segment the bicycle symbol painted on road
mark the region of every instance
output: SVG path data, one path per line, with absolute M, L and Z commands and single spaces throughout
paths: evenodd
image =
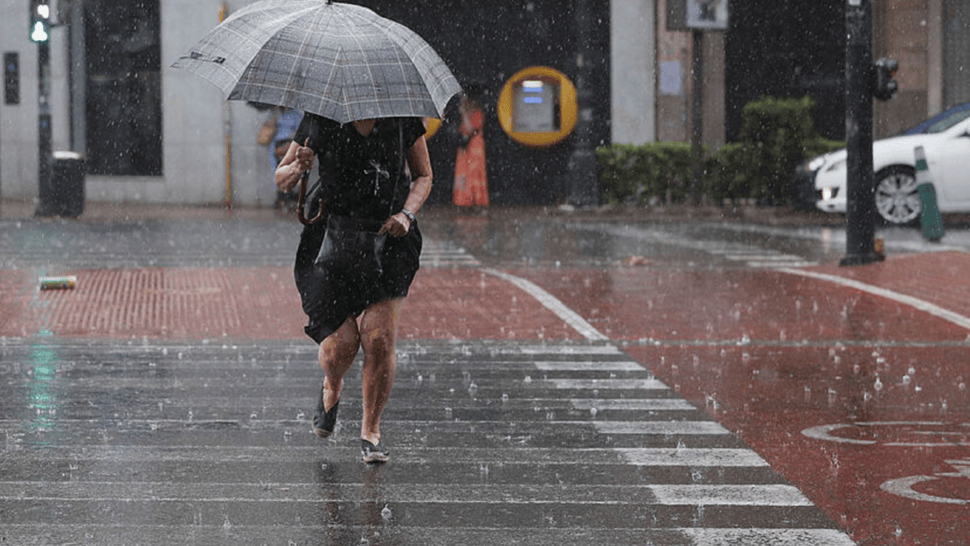
M 927 421 L 886 421 L 882 422 L 863 422 L 832 424 L 807 428 L 801 432 L 807 437 L 830 442 L 857 445 L 875 445 L 899 447 L 970 447 L 970 423 L 947 423 Z M 970 505 L 970 459 L 944 461 L 956 471 L 952 472 L 939 472 L 929 476 L 921 475 L 898 478 L 886 481 L 879 487 L 884 491 L 907 499 L 947 504 Z M 939 483 L 943 480 L 960 480 L 956 486 Z
M 952 466 L 957 472 L 938 473 L 931 476 L 912 476 L 889 480 L 883 483 L 880 488 L 885 491 L 908 499 L 930 502 L 963 505 L 970 505 L 970 498 L 958 498 L 936 495 L 916 490 L 915 486 L 949 478 L 961 478 L 970 481 L 970 458 L 961 460 L 947 460 L 946 463 Z M 964 484 L 963 493 L 967 491 L 969 484 Z

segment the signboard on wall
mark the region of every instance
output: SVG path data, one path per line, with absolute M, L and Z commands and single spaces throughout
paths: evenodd
M 706 30 L 723 31 L 728 29 L 728 0 L 667 0 L 667 28 L 672 31 L 695 30 Z

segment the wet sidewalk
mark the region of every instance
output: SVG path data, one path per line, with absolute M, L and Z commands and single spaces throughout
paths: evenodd
M 44 241 L 6 231 L 6 244 L 34 250 L 0 271 L 0 428 L 6 437 L 0 461 L 0 537 L 13 544 L 456 544 L 477 541 L 517 544 L 852 544 L 840 527 L 859 539 L 893 535 L 878 523 L 912 501 L 880 501 L 881 509 L 846 507 L 868 492 L 828 478 L 835 490 L 808 485 L 833 472 L 829 457 L 848 457 L 857 446 L 820 447 L 800 431 L 827 422 L 897 419 L 957 422 L 969 415 L 964 385 L 926 382 L 908 400 L 894 368 L 914 364 L 925 374 L 927 351 L 946 374 L 965 374 L 968 302 L 967 255 L 956 253 L 894 257 L 882 264 L 849 270 L 828 264 L 785 271 L 686 271 L 652 267 L 495 269 L 481 265 L 473 254 L 439 236 L 446 229 L 428 212 L 425 255 L 401 321 L 398 375 L 383 429 L 393 460 L 371 468 L 358 461 L 359 377 L 349 377 L 336 437 L 322 442 L 308 431 L 320 378 L 313 343 L 302 336 L 303 318 L 290 273 L 294 227 L 263 211 L 244 221 L 224 221 L 224 211 L 199 212 L 179 222 L 149 217 L 151 235 L 129 232 L 125 218 L 92 212 L 98 226 L 73 231 L 85 248 L 73 248 L 57 220 L 49 232 L 27 220 Z M 962 537 L 960 506 L 930 507 L 940 537 Z M 72 291 L 38 291 L 38 273 L 77 274 L 80 284 Z M 222 229 L 239 245 L 215 250 L 208 239 Z M 850 389 L 852 366 L 861 365 L 866 386 Z M 937 460 L 957 460 L 967 452 L 957 443 Z M 908 413 L 914 396 L 937 404 Z M 886 378 L 884 390 L 873 391 L 874 372 Z M 133 235 L 138 243 L 119 246 L 111 243 Z M 941 420 L 941 398 L 947 398 L 949 416 Z M 873 403 L 851 403 L 869 391 Z M 963 499 L 959 480 L 950 498 Z

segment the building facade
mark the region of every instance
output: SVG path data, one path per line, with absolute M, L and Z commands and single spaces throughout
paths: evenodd
M 5 15 L 0 21 L 0 48 L 5 60 L 5 92 L 0 107 L 0 198 L 30 200 L 38 196 L 40 96 L 48 95 L 53 149 L 79 152 L 86 160 L 86 198 L 93 201 L 212 205 L 269 205 L 275 198 L 268 150 L 255 141 L 267 113 L 241 103 L 227 103 L 219 90 L 195 76 L 169 66 L 225 14 L 234 12 L 251 0 L 48 0 L 52 10 L 49 71 L 41 74 L 38 47 L 28 36 L 30 0 L 1 0 Z M 464 86 L 479 93 L 487 114 L 485 137 L 492 202 L 498 204 L 593 204 L 598 193 L 593 151 L 602 144 L 690 140 L 692 112 L 691 34 L 667 29 L 667 0 L 493 0 L 484 4 L 459 1 L 354 0 L 416 30 L 440 53 Z M 844 0 L 734 0 L 731 4 L 728 31 L 704 33 L 703 143 L 715 148 L 736 138 L 743 105 L 764 95 L 814 97 L 816 125 L 828 138 L 844 137 Z M 874 3 L 874 55 L 899 59 L 899 94 L 891 102 L 876 104 L 876 136 L 887 136 L 949 106 L 970 100 L 970 9 L 964 0 L 887 0 Z M 498 103 L 502 89 L 514 74 L 531 66 L 554 68 L 576 85 L 578 101 L 577 125 L 568 138 L 547 147 L 525 146 L 509 137 L 499 122 Z M 442 128 L 429 141 L 436 177 L 431 202 L 449 202 L 457 140 L 455 105 L 450 106 Z

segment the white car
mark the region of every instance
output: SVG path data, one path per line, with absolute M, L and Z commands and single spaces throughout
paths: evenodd
M 888 224 L 895 225 L 911 224 L 919 219 L 922 208 L 916 180 L 914 148 L 921 145 L 925 150 L 928 167 L 928 180 L 934 185 L 939 209 L 942 213 L 955 212 L 970 212 L 970 102 L 949 110 L 896 137 L 874 141 L 873 148 L 875 206 L 879 218 Z M 847 152 L 843 149 L 813 159 L 803 167 L 814 174 L 814 186 L 820 199 L 816 203 L 817 208 L 825 212 L 846 213 Z

